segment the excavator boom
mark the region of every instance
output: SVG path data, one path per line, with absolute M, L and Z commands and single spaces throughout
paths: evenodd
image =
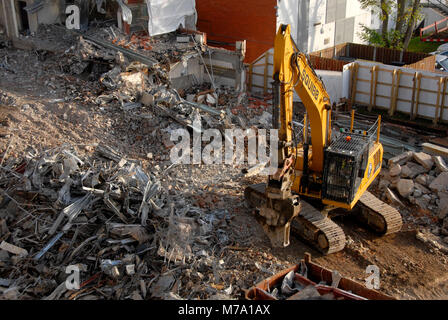
M 311 129 L 311 136 L 313 155 L 313 160 L 309 167 L 311 171 L 322 173 L 324 147 L 328 144 L 330 125 L 329 121 L 330 107 L 330 99 L 323 83 L 315 73 L 304 53 L 299 52 L 291 37 L 289 25 L 282 25 L 279 29 L 274 42 L 274 81 L 273 86 L 280 86 L 278 91 L 279 96 L 276 100 L 273 109 L 280 109 L 280 124 L 279 139 L 288 142 L 292 139 L 292 105 L 294 91 L 298 94 L 302 102 L 306 109 Z

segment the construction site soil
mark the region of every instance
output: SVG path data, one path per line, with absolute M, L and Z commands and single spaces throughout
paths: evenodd
M 415 234 L 422 228 L 419 223 L 405 223 L 401 232 L 383 237 L 378 236 L 358 224 L 349 217 L 336 217 L 335 221 L 344 229 L 348 242 L 343 251 L 327 256 L 323 256 L 293 236 L 289 247 L 283 248 L 272 248 L 269 241 L 256 221 L 252 209 L 245 204 L 243 193 L 245 187 L 252 183 L 265 181 L 263 177 L 245 178 L 240 173 L 244 166 L 220 165 L 180 165 L 170 166 L 169 151 L 161 140 L 162 130 L 174 120 L 160 115 L 150 120 L 129 118 L 116 104 L 99 106 L 92 101 L 102 93 L 96 84 L 75 76 L 60 74 L 56 56 L 49 55 L 43 62 L 37 52 L 4 47 L 0 56 L 7 56 L 10 71 L 0 68 L 0 89 L 4 99 L 13 99 L 14 103 L 0 103 L 0 155 L 7 151 L 7 158 L 21 158 L 31 150 L 39 151 L 69 143 L 81 154 L 91 154 L 96 145 L 108 145 L 129 159 L 139 160 L 147 171 L 158 170 L 163 173 L 162 184 L 167 190 L 172 190 L 176 197 L 188 199 L 199 207 L 210 209 L 227 209 L 230 215 L 230 224 L 227 230 L 231 245 L 215 248 L 223 261 L 221 272 L 223 287 L 234 286 L 226 297 L 240 299 L 244 297 L 243 290 L 249 288 L 259 281 L 299 261 L 306 252 L 311 252 L 314 261 L 328 268 L 339 271 L 341 275 L 363 283 L 367 277 L 366 270 L 367 265 L 378 265 L 380 272 L 380 291 L 400 299 L 448 299 L 448 270 L 447 255 L 418 240 Z M 220 288 L 217 284 L 203 282 L 195 283 L 198 292 L 207 291 L 209 287 Z M 77 98 L 68 102 L 63 99 L 70 92 L 76 92 Z M 198 294 L 188 298 L 197 298 L 202 295 Z M 167 265 L 165 272 L 174 266 Z

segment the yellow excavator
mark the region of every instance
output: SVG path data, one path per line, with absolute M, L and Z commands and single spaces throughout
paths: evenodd
M 359 219 L 380 234 L 388 234 L 398 232 L 402 225 L 402 218 L 399 212 L 366 190 L 381 171 L 383 148 L 379 140 L 381 117 L 369 130 L 355 130 L 353 111 L 350 128 L 341 128 L 339 135 L 332 137 L 331 122 L 332 106 L 327 92 L 323 83 L 314 71 L 305 54 L 299 50 L 291 37 L 289 25 L 281 25 L 275 38 L 274 48 L 273 95 L 273 128 L 278 130 L 279 141 L 278 152 L 278 170 L 267 178 L 267 182 L 246 187 L 245 197 L 249 204 L 258 209 L 257 219 L 270 239 L 273 246 L 289 246 L 290 229 L 325 255 L 343 250 L 346 240 L 344 232 L 330 217 L 334 209 L 342 208 L 344 213 L 355 213 Z M 294 91 L 298 94 L 306 110 L 303 128 L 303 139 L 299 142 L 297 129 L 293 120 L 293 97 Z

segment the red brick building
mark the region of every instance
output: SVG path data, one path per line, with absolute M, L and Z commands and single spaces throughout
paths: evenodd
M 247 42 L 246 62 L 251 62 L 267 50 L 273 46 L 276 29 L 276 0 L 266 0 L 262 1 L 252 0 L 216 0 L 212 1 L 206 0 L 196 0 L 196 7 L 198 15 L 197 29 L 206 33 L 211 45 L 215 42 L 224 47 L 228 44 L 233 44 L 237 41 L 246 40 Z

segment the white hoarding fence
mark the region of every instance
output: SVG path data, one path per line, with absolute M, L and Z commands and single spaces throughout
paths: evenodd
M 409 115 L 410 119 L 420 118 L 425 119 L 429 119 L 436 123 L 443 122 L 448 123 L 448 94 L 447 90 L 448 74 L 436 73 L 408 68 L 397 67 L 383 64 L 364 61 L 358 61 L 344 66 L 343 77 L 343 96 L 351 100 L 352 104 L 356 104 L 368 106 L 369 111 L 375 108 L 388 110 L 389 115 L 394 115 L 397 111 Z

